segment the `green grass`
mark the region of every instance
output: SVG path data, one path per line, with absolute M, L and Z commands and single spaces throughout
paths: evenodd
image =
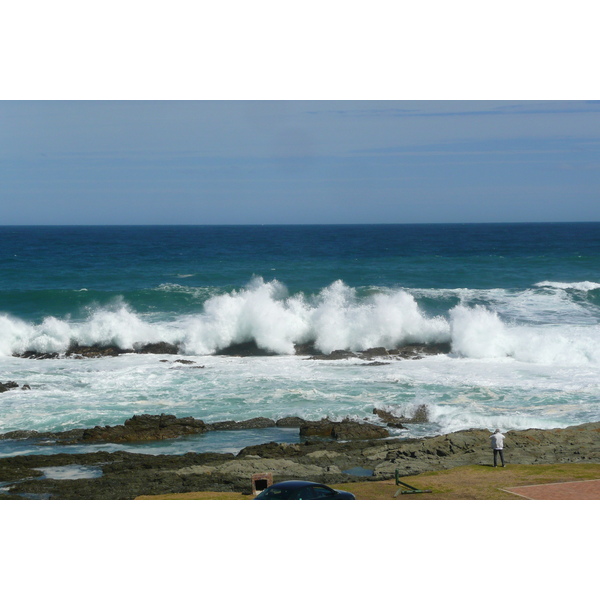
M 401 481 L 421 490 L 431 490 L 431 493 L 401 494 L 395 497 L 398 488 L 393 480 L 373 482 L 367 481 L 333 485 L 334 488 L 353 492 L 358 500 L 382 500 L 405 501 L 428 500 L 522 500 L 518 496 L 502 490 L 519 486 L 596 479 L 600 479 L 600 463 L 589 464 L 518 465 L 509 465 L 505 468 L 473 465 L 446 470 L 425 473 L 415 476 L 401 477 Z M 200 500 L 251 500 L 254 496 L 237 493 L 215 492 L 191 492 L 184 494 L 172 494 L 156 496 L 142 496 L 137 499 Z

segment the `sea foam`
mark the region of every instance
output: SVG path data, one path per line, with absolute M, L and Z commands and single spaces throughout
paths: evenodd
M 477 359 L 513 358 L 525 362 L 547 364 L 600 364 L 599 326 L 592 312 L 562 296 L 564 290 L 555 288 L 557 294 L 537 296 L 533 289 L 511 294 L 504 290 L 474 290 L 469 294 L 463 293 L 459 303 L 442 315 L 428 316 L 408 289 L 378 289 L 365 294 L 339 280 L 312 295 L 301 293 L 291 295 L 281 282 L 256 277 L 243 289 L 210 294 L 198 312 L 175 317 L 157 313 L 139 314 L 119 297 L 108 305 L 90 307 L 86 318 L 78 320 L 48 316 L 40 323 L 26 322 L 10 315 L 0 315 L 0 355 L 18 354 L 30 350 L 41 352 L 65 352 L 71 344 L 117 346 L 125 350 L 150 343 L 167 342 L 179 346 L 183 353 L 191 355 L 212 354 L 235 344 L 253 342 L 261 349 L 280 355 L 294 355 L 295 345 L 310 342 L 323 354 L 338 350 L 358 351 L 380 346 L 392 348 L 411 343 L 425 344 L 450 342 L 454 357 Z M 421 289 L 417 297 L 424 299 L 425 291 Z M 481 299 L 487 306 L 476 303 Z
M 537 287 L 541 287 L 561 289 L 567 290 L 571 289 L 581 291 L 590 291 L 600 289 L 600 283 L 592 282 L 588 281 L 568 283 L 566 282 L 562 282 L 542 281 L 534 285 Z

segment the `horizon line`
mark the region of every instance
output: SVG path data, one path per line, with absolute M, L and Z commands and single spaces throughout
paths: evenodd
M 145 224 L 137 223 L 99 223 L 95 224 L 89 223 L 60 223 L 46 224 L 42 223 L 28 224 L 0 224 L 0 228 L 15 227 L 313 227 L 317 226 L 324 227 L 377 226 L 401 225 L 405 226 L 426 225 L 504 225 L 563 224 L 591 224 L 600 223 L 600 220 L 579 220 L 569 221 L 472 221 L 424 222 L 381 222 L 359 223 L 149 223 Z

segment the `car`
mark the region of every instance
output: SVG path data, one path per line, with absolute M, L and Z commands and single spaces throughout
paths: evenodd
M 333 489 L 323 484 L 308 481 L 290 480 L 271 485 L 256 496 L 255 500 L 355 500 L 356 498 L 352 493 Z

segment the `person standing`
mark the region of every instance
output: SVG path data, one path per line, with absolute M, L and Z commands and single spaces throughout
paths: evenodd
M 503 457 L 504 442 L 505 436 L 501 433 L 499 429 L 496 429 L 494 433 L 490 436 L 491 446 L 493 450 L 494 463 L 494 467 L 497 467 L 497 458 L 499 454 L 503 468 L 505 467 L 504 456 Z

